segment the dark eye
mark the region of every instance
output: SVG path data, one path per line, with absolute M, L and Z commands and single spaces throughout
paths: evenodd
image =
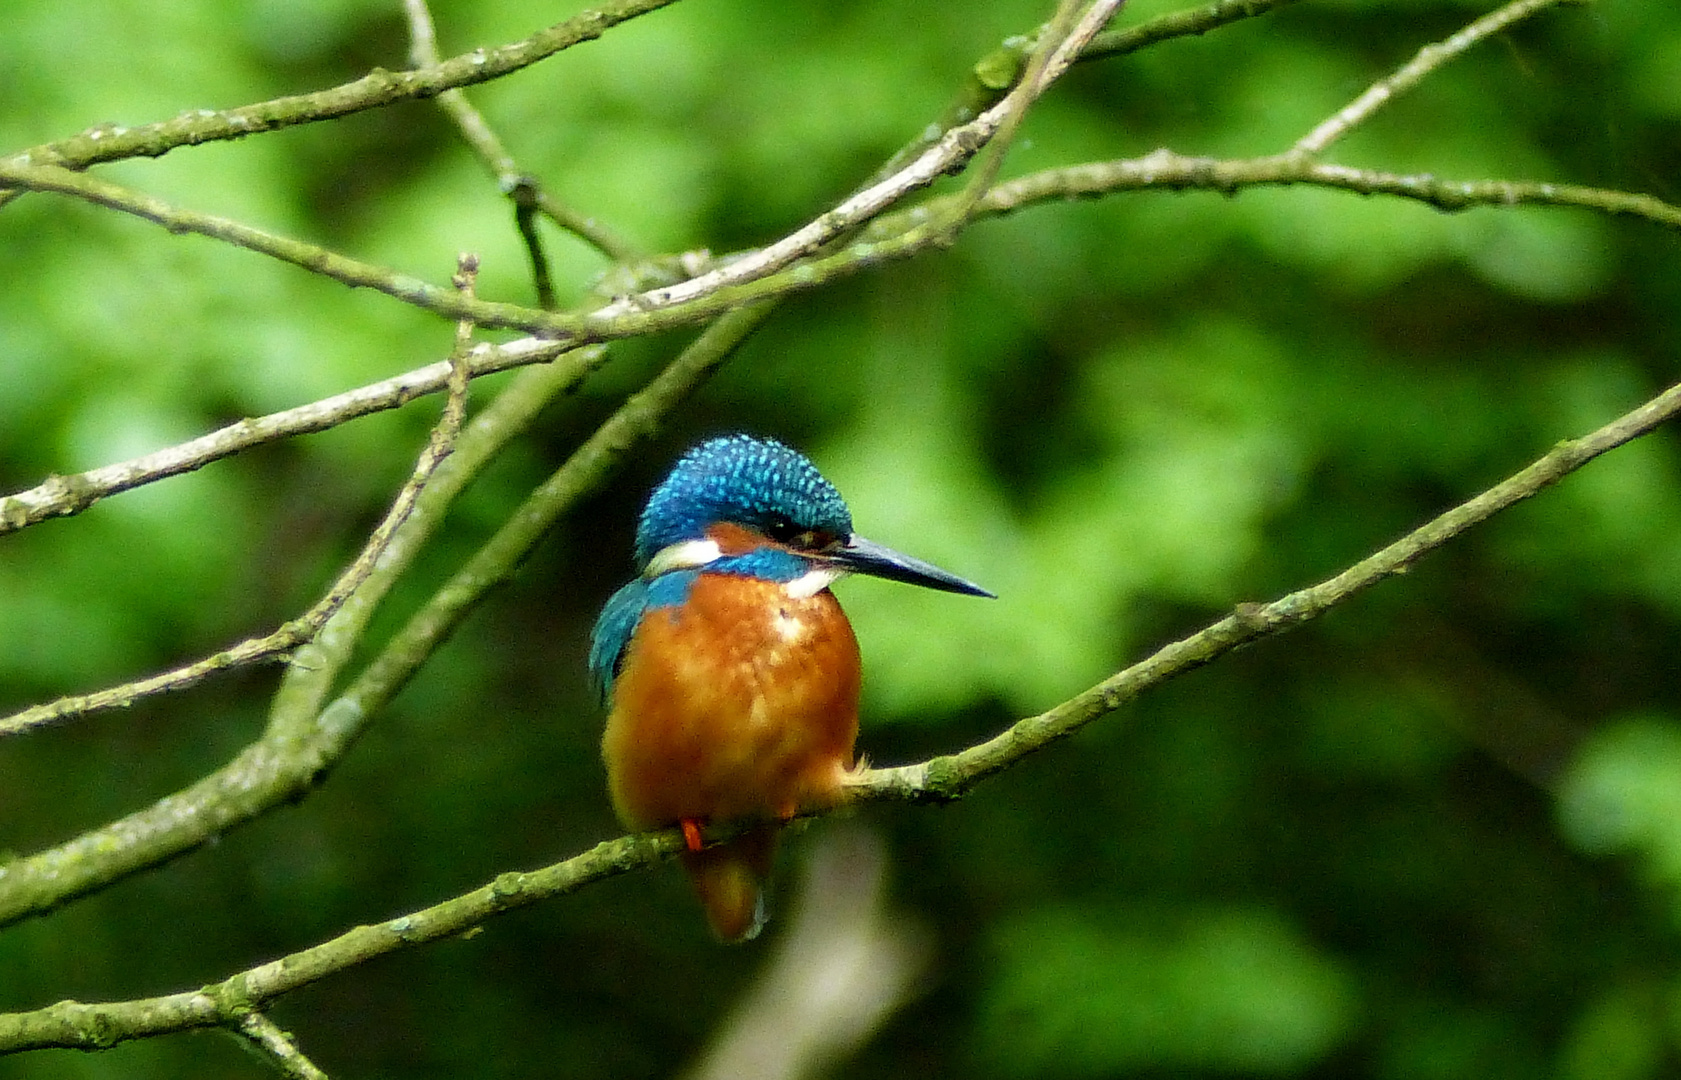
M 771 517 L 766 523 L 764 529 L 765 535 L 770 539 L 778 543 L 792 543 L 800 534 L 803 530 L 790 519 L 777 515 Z
M 812 550 L 825 546 L 833 539 L 828 534 L 815 530 L 805 528 L 785 517 L 777 516 L 767 522 L 764 531 L 766 536 L 774 542 L 793 548 L 805 550 Z

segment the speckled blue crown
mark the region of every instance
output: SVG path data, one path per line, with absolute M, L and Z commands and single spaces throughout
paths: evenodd
M 738 434 L 708 440 L 687 452 L 652 493 L 636 533 L 637 566 L 643 567 L 663 548 L 682 541 L 703 539 L 705 526 L 718 522 L 734 522 L 763 532 L 783 522 L 848 538 L 852 532 L 851 515 L 842 497 L 806 457 L 776 441 Z

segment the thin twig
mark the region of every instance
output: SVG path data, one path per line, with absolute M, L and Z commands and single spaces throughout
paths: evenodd
M 14 163 L 54 164 L 79 171 L 97 163 L 142 156 L 156 157 L 182 146 L 239 138 L 284 127 L 328 120 L 402 101 L 433 96 L 450 89 L 481 84 L 527 67 L 566 49 L 594 39 L 616 25 L 664 7 L 677 0 L 610 0 L 521 40 L 493 49 L 479 48 L 422 69 L 396 72 L 379 69 L 352 82 L 313 93 L 283 97 L 225 110 L 194 109 L 171 120 L 131 127 L 104 124 L 81 134 L 10 155 Z
M 955 203 L 946 227 L 954 233 L 985 192 L 993 185 L 1016 133 L 1031 106 L 1051 83 L 1066 71 L 1093 37 L 1118 13 L 1126 0 L 1094 0 L 1077 20 L 1080 0 L 1061 0 L 1037 47 L 1031 53 L 1020 79 L 1000 104 L 1002 118 L 984 153 Z
M 1242 604 L 1230 615 L 1198 633 L 1175 642 L 1045 713 L 1018 721 L 1000 735 L 952 755 L 902 767 L 871 770 L 859 778 L 853 790 L 861 800 L 946 801 L 960 797 L 983 779 L 1064 738 L 1168 679 L 1206 664 L 1238 647 L 1293 628 L 1318 617 L 1388 577 L 1401 574 L 1420 558 L 1495 514 L 1537 494 L 1604 453 L 1648 433 L 1681 412 L 1680 383 L 1585 437 L 1562 442 L 1522 471 L 1443 514 L 1331 578 L 1266 604 Z
M 949 129 L 966 123 L 995 103 L 1018 83 L 1036 42 L 1032 35 L 1015 35 L 973 65 L 962 89 L 934 123 L 890 158 L 863 183 L 867 187 L 895 173 L 906 164 L 935 144 Z M 1258 16 L 1296 0 L 1216 0 L 1201 7 L 1166 13 L 1132 27 L 1104 31 L 1094 36 L 1080 52 L 1079 61 L 1097 60 L 1127 54 L 1172 38 L 1200 35 L 1235 21 Z
M 243 1014 L 232 1026 L 269 1060 L 290 1080 L 330 1080 L 329 1076 L 300 1051 L 291 1034 L 279 1028 L 261 1012 L 253 1011 Z
M 470 318 L 481 327 L 522 329 L 536 334 L 554 326 L 556 315 L 518 305 L 467 299 L 452 290 L 394 270 L 338 254 L 320 246 L 262 230 L 229 218 L 182 209 L 154 197 L 98 178 L 57 166 L 32 166 L 0 161 L 0 185 L 71 196 L 156 223 L 171 232 L 201 235 L 265 255 L 353 287 L 368 288 L 451 319 Z
M 400 407 L 416 399 L 446 389 L 456 363 L 445 360 L 337 395 L 261 417 L 245 419 L 202 436 L 133 459 L 66 476 L 54 476 L 32 488 L 0 498 L 0 536 L 46 520 L 78 514 L 101 499 L 172 476 L 189 472 L 256 446 L 299 435 L 319 432 L 372 413 Z M 599 346 L 576 350 L 565 344 L 541 338 L 525 338 L 501 345 L 480 343 L 461 359 L 461 366 L 474 378 L 516 367 L 553 361 L 571 351 L 563 366 L 567 388 L 574 386 L 601 365 L 607 353 Z
M 957 171 L 986 144 L 1016 107 L 1018 99 L 1009 96 L 970 122 L 947 131 L 939 140 L 897 172 L 843 200 L 840 204 L 775 242 L 686 281 L 652 289 L 614 302 L 592 313 L 592 319 L 606 320 L 678 306 L 705 297 L 717 297 L 728 288 L 763 278 L 821 249 L 834 239 L 859 228 L 888 207 L 946 174 Z M 1082 46 L 1103 24 L 1121 0 L 1097 0 L 1074 30 L 1050 53 L 1041 76 L 1024 93 L 1034 99 L 1065 71 Z M 803 284 L 806 267 L 795 268 L 790 281 Z
M 539 210 L 617 262 L 631 262 L 641 254 L 596 219 L 575 212 L 547 194 L 534 177 L 522 170 L 484 117 L 458 87 L 439 92 L 436 99 L 474 153 L 492 174 L 499 188 L 515 206 L 518 224 L 532 260 L 540 307 L 550 310 L 556 307 L 547 264 L 530 218 Z M 411 38 L 410 58 L 416 69 L 428 69 L 440 63 L 433 20 L 426 0 L 403 0 Z
M 1298 0 L 1216 0 L 1204 6 L 1166 13 L 1136 26 L 1105 31 L 1095 36 L 1082 51 L 1079 60 L 1086 61 L 1109 58 L 1128 54 L 1169 39 L 1200 35 L 1233 22 L 1262 15 Z
M 991 190 L 976 209 L 976 215 L 1005 214 L 1048 200 L 1096 198 L 1122 191 L 1150 189 L 1205 190 L 1227 195 L 1246 187 L 1306 184 L 1368 195 L 1386 195 L 1414 200 L 1450 212 L 1472 208 L 1538 205 L 1589 209 L 1615 215 L 1635 217 L 1669 229 L 1681 229 L 1681 207 L 1649 195 L 1579 185 L 1503 180 L 1463 181 L 1422 174 L 1400 174 L 1316 162 L 1290 154 L 1248 159 L 1221 159 L 1186 156 L 1162 148 L 1140 159 L 1093 163 L 1049 169 L 1004 182 Z M 874 226 L 889 234 L 910 229 L 914 221 L 896 216 L 879 220 Z
M 911 765 L 865 771 L 852 785 L 853 802 L 888 801 L 938 802 L 959 798 L 981 782 L 1129 702 L 1145 690 L 1201 666 L 1242 645 L 1283 632 L 1321 616 L 1504 509 L 1533 496 L 1608 451 L 1648 433 L 1681 412 L 1680 383 L 1585 437 L 1563 442 L 1513 476 L 1452 509 L 1331 578 L 1265 605 L 1247 604 L 1200 632 L 1172 644 L 1047 712 L 1018 721 L 999 736 L 956 753 Z M 620 837 L 556 864 L 534 871 L 505 873 L 474 890 L 398 918 L 355 928 L 320 944 L 236 974 L 199 990 L 153 998 L 95 1004 L 66 1001 L 31 1012 L 0 1014 L 0 1053 L 55 1047 L 96 1049 L 123 1041 L 212 1026 L 328 976 L 404 948 L 463 933 L 504 912 L 571 893 L 593 883 L 653 864 L 684 849 L 682 833 L 675 828 Z
M 341 609 L 316 640 L 304 645 L 274 701 L 267 730 L 226 764 L 156 803 L 46 850 L 0 863 L 0 927 L 43 912 L 185 853 L 307 791 L 348 751 L 370 721 L 489 590 L 510 576 L 558 517 L 604 480 L 623 457 L 720 366 L 775 305 L 765 303 L 730 313 L 700 336 L 644 389 L 630 399 L 508 518 L 507 523 L 417 611 L 343 694 L 322 705 L 380 598 L 406 566 L 440 513 L 429 512 L 426 502 L 450 499 L 481 461 L 530 418 L 526 411 L 504 425 L 471 425 L 445 474 L 433 479 L 419 513 L 412 516 L 366 584 Z M 490 414 L 510 398 L 507 390 L 485 411 Z M 552 375 L 549 368 L 527 371 L 533 379 Z M 552 381 L 540 387 L 552 394 Z
M 1485 39 L 1547 8 L 1582 0 L 1513 0 L 1500 8 L 1476 20 L 1443 41 L 1423 46 L 1411 61 L 1372 85 L 1348 105 L 1319 125 L 1295 144 L 1293 152 L 1308 156 L 1316 156 L 1397 96 L 1415 87 L 1431 73 Z
M 472 323 L 465 321 L 458 328 L 456 348 L 448 362 L 450 369 L 446 405 L 411 473 L 359 555 L 310 609 L 266 636 L 251 639 L 203 659 L 163 673 L 88 694 L 68 696 L 0 718 L 0 737 L 16 735 L 75 717 L 109 709 L 128 707 L 147 697 L 189 687 L 216 673 L 287 656 L 314 637 L 365 582 L 383 557 L 397 531 L 406 522 L 435 470 L 453 451 L 463 422 L 469 383 L 465 354 L 471 343 Z M 456 280 L 459 290 L 469 294 L 478 268 L 476 256 L 462 255 Z

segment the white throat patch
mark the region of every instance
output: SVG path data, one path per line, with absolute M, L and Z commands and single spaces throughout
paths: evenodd
M 848 574 L 846 570 L 833 566 L 820 566 L 813 568 L 800 577 L 785 583 L 784 590 L 791 597 L 797 599 L 806 599 L 814 596 Z

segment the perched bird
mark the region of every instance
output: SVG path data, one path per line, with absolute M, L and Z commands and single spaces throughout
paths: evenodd
M 764 920 L 763 891 L 780 827 L 802 807 L 834 803 L 853 765 L 860 689 L 860 656 L 851 626 L 828 587 L 847 574 L 865 574 L 956 593 L 993 596 L 975 584 L 855 535 L 848 505 L 806 457 L 773 440 L 735 434 L 710 440 L 687 452 L 652 493 L 636 530 L 635 555 L 640 575 L 609 598 L 593 630 L 589 664 L 610 708 L 602 746 L 612 801 L 621 823 L 634 830 L 678 825 L 686 838 L 682 857 L 715 934 L 727 942 L 755 937 Z M 723 844 L 705 846 L 705 823 L 758 818 L 762 823 Z

